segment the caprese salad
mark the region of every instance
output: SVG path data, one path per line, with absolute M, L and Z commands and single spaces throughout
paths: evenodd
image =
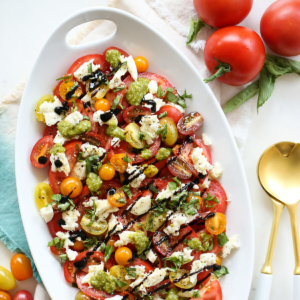
M 30 158 L 32 165 L 38 168 L 49 168 L 48 180 L 37 185 L 35 192 L 35 200 L 42 216 L 47 224 L 52 238 L 48 245 L 52 253 L 63 263 L 65 280 L 81 290 L 76 294 L 75 300 L 111 298 L 115 300 L 137 299 L 176 300 L 184 298 L 218 300 L 223 299 L 219 278 L 229 273 L 221 261 L 235 248 L 239 247 L 238 236 L 226 237 L 226 219 L 227 195 L 218 180 L 223 171 L 219 163 L 213 163 L 210 151 L 211 139 L 206 135 L 199 136 L 198 131 L 204 120 L 199 112 L 186 113 L 186 99 L 193 97 L 185 91 L 181 93 L 165 78 L 154 73 L 147 72 L 149 62 L 143 57 L 133 57 L 120 49 L 111 46 L 101 54 L 86 55 L 77 59 L 65 73 L 61 75 L 52 95 L 45 95 L 38 101 L 35 113 L 38 120 L 46 124 L 43 136 L 33 147 Z

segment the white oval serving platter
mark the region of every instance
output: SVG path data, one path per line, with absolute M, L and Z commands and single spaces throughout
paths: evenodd
M 27 239 L 36 265 L 47 290 L 53 300 L 73 300 L 77 291 L 65 282 L 62 267 L 46 246 L 51 239 L 47 226 L 39 214 L 34 199 L 34 191 L 37 184 L 47 178 L 47 170 L 34 168 L 31 164 L 29 159 L 32 148 L 36 141 L 41 138 L 44 126 L 35 119 L 35 107 L 38 100 L 41 96 L 51 93 L 56 79 L 62 76 L 73 62 L 78 58 L 86 54 L 102 53 L 108 46 L 116 46 L 134 56 L 143 55 L 148 59 L 150 66 L 149 70 L 165 77 L 179 90 L 187 88 L 188 93 L 193 93 L 193 99 L 188 102 L 188 111 L 199 111 L 203 116 L 205 121 L 199 133 L 204 132 L 212 139 L 213 143 L 211 147 L 213 160 L 220 162 L 225 171 L 221 179 L 221 183 L 232 200 L 228 205 L 227 214 L 228 226 L 227 235 L 240 234 L 241 247 L 222 262 L 228 267 L 230 274 L 221 279 L 224 300 L 248 300 L 252 276 L 254 253 L 254 236 L 251 203 L 246 178 L 237 147 L 229 126 L 220 106 L 209 87 L 204 83 L 202 78 L 188 59 L 171 43 L 157 31 L 138 18 L 123 11 L 111 8 L 95 7 L 79 11 L 68 18 L 54 31 L 42 49 L 32 69 L 21 103 L 17 126 L 15 155 L 16 163 L 16 176 L 18 196 L 21 215 Z M 75 46 L 70 46 L 66 41 L 66 35 L 72 28 L 83 23 L 100 19 L 112 20 L 116 25 L 118 30 L 112 35 L 92 43 Z

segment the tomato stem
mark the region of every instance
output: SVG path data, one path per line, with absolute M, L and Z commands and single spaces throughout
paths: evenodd
M 220 77 L 226 73 L 229 72 L 231 72 L 231 68 L 229 64 L 220 61 L 213 55 L 214 59 L 219 63 L 213 70 L 210 77 L 206 79 L 204 79 L 204 82 L 207 83 L 214 80 L 219 77 Z

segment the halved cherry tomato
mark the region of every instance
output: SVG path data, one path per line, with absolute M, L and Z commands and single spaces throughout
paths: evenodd
M 226 210 L 227 206 L 227 197 L 226 193 L 221 185 L 218 181 L 214 180 L 210 183 L 210 185 L 208 189 L 207 188 L 202 198 L 207 198 L 209 194 L 215 198 L 213 199 L 218 199 L 219 203 L 217 203 L 214 201 L 205 201 L 207 207 L 205 209 L 206 211 L 219 212 L 224 214 Z
M 118 264 L 124 266 L 128 265 L 128 262 L 131 258 L 132 260 L 132 251 L 127 247 L 121 247 L 117 249 L 115 253 L 115 259 L 117 263 Z
M 139 118 L 140 116 L 151 115 L 151 110 L 148 108 L 141 105 L 137 105 L 139 106 L 131 106 L 124 111 L 123 115 L 125 122 L 129 123 L 136 122 Z
M 75 296 L 75 300 L 92 300 L 92 299 L 81 291 L 79 291 Z
M 211 282 L 207 287 L 203 288 L 204 293 L 202 295 L 201 288 L 199 292 L 200 294 L 200 298 L 192 298 L 189 300 L 221 300 L 223 299 L 222 290 L 220 284 L 218 280 L 215 280 Z
M 221 234 L 225 230 L 227 221 L 225 215 L 221 213 L 216 213 L 214 217 L 210 218 L 209 219 L 205 221 L 205 226 L 208 231 L 212 234 L 217 235 Z
M 59 224 L 58 226 L 58 220 L 62 219 L 62 212 L 56 211 L 54 211 L 54 215 L 51 221 L 47 223 L 48 228 L 50 233 L 53 239 L 54 238 L 56 237 L 56 233 L 60 231 L 62 232 L 66 232 L 65 228 L 64 230 Z
M 112 236 L 112 238 L 111 236 L 108 242 L 108 243 L 110 246 L 114 246 L 115 242 L 119 239 L 117 236 Z
M 50 245 L 50 249 L 51 253 L 57 256 L 63 254 L 67 253 L 66 252 L 65 249 L 58 250 L 53 244 L 51 247 Z
M 74 263 L 70 261 L 66 261 L 64 264 L 64 276 L 66 281 L 70 283 L 74 283 L 76 279 L 75 278 L 75 274 L 76 270 L 74 266 L 73 265 Z
M 145 272 L 148 273 L 154 271 L 154 269 L 151 264 L 138 258 L 135 259 L 135 260 L 129 263 L 128 267 L 139 266 L 144 266 L 145 268 Z
M 139 56 L 134 58 L 134 61 L 136 65 L 138 73 L 146 72 L 149 66 L 149 64 L 146 58 L 141 56 Z
M 89 143 L 98 147 L 105 147 L 105 142 L 104 138 L 100 135 L 96 133 L 92 132 L 87 132 L 83 134 L 82 134 L 81 138 L 84 143 Z
M 107 193 L 107 197 L 108 201 L 112 206 L 119 207 L 125 206 L 127 204 L 126 199 L 126 195 L 122 189 L 118 189 L 116 192 L 112 191 L 112 190 Z
M 46 127 L 43 133 L 43 137 L 48 136 L 52 136 L 54 138 L 56 136 L 58 129 L 57 130 L 57 125 L 52 125 L 54 126 L 46 126 Z
M 169 256 L 172 251 L 171 244 L 169 239 L 167 239 L 162 242 L 159 242 L 163 239 L 167 237 L 167 235 L 162 231 L 157 231 L 153 236 L 152 238 L 153 244 L 155 248 L 161 255 L 165 256 Z M 157 244 L 158 243 L 160 244 Z
M 19 281 L 23 281 L 32 277 L 33 273 L 33 272 L 30 260 L 24 255 L 19 253 L 17 254 L 16 254 L 11 258 L 10 265 L 11 271 L 15 278 Z
M 189 167 L 189 165 L 185 162 L 183 158 L 179 157 L 172 157 L 170 158 L 169 158 L 167 163 L 168 169 L 172 175 L 177 177 L 181 179 L 188 179 L 192 177 L 192 172 Z
M 72 91 L 73 95 L 77 98 L 81 96 L 83 92 L 82 91 L 81 87 L 78 83 L 78 82 L 74 80 L 70 80 L 66 81 L 63 80 L 61 84 L 59 86 L 59 93 L 61 97 L 64 101 L 68 101 L 68 102 L 72 103 L 72 100 L 76 100 L 74 98 L 70 97 L 68 97 L 70 91 L 72 90 Z M 74 90 L 76 91 L 73 92 L 73 89 Z
M 78 240 L 75 241 L 73 246 L 71 246 L 72 250 L 78 251 L 79 252 L 84 250 L 85 248 L 84 243 L 83 245 L 83 241 L 76 241 Z
M 56 194 L 60 194 L 60 186 L 62 181 L 67 177 L 65 173 L 63 172 L 58 172 L 60 171 L 54 172 L 52 171 L 50 167 L 48 175 L 49 179 L 49 184 L 52 189 L 53 193 Z
M 178 122 L 177 126 L 179 133 L 181 133 L 183 135 L 191 135 L 197 131 L 201 126 L 203 122 L 203 118 L 201 114 L 197 112 L 192 112 L 187 115 L 182 117 Z
M 110 162 L 116 171 L 120 172 L 121 173 L 125 173 L 126 170 L 129 164 L 122 159 L 127 156 L 126 155 L 125 153 L 118 153 L 120 154 L 115 154 L 111 157 Z
M 100 189 L 101 193 L 101 198 L 103 199 L 107 198 L 108 192 L 110 190 L 114 188 L 114 189 L 118 190 L 122 185 L 118 181 L 113 179 L 113 180 L 108 181 L 104 181 Z
M 183 115 L 177 108 L 169 105 L 164 105 L 163 108 L 162 106 L 158 112 L 156 112 L 156 115 L 159 115 L 165 112 L 167 112 L 167 117 L 168 117 L 172 118 L 176 125 Z
M 46 136 L 42 138 L 41 138 L 34 146 L 31 153 L 30 158 L 32 165 L 38 168 L 45 168 L 50 162 L 50 152 L 49 154 L 50 149 L 54 146 L 54 143 L 53 136 Z
M 64 196 L 68 196 L 69 194 L 69 198 L 75 198 L 81 194 L 83 188 L 81 180 L 75 177 L 68 177 L 62 181 L 60 188 L 61 190 L 61 194 Z
M 222 259 L 220 255 L 217 255 L 216 258 L 216 264 L 220 266 L 221 266 L 222 263 Z
M 111 165 L 113 164 L 103 164 L 100 169 L 99 172 L 99 174 L 100 178 L 107 181 L 113 179 L 115 175 L 115 170 L 113 166 Z

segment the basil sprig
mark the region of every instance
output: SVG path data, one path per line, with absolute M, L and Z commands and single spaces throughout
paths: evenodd
M 193 17 L 191 17 L 190 25 L 190 29 L 188 37 L 186 43 L 186 45 L 188 45 L 195 39 L 197 35 L 203 27 L 207 27 L 208 28 L 213 29 L 212 27 L 208 25 L 199 18 L 198 19 L 197 21 L 194 21 Z

